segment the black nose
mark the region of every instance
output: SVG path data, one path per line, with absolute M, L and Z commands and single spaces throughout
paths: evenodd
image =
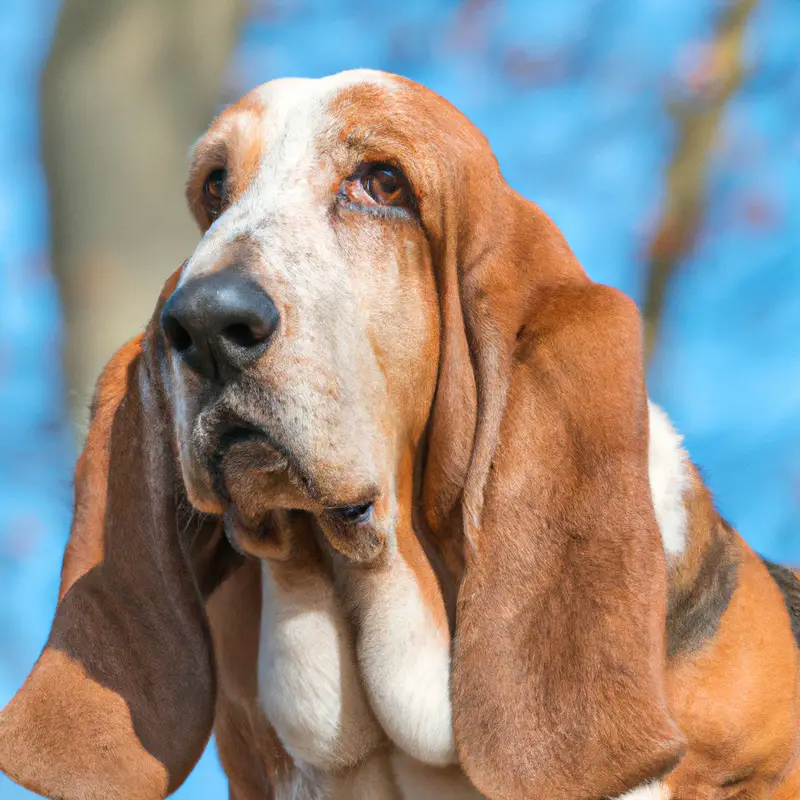
M 173 293 L 163 309 L 161 320 L 163 330 L 170 345 L 193 370 L 211 380 L 224 380 L 253 362 L 266 350 L 279 322 L 279 313 L 272 299 L 253 281 L 234 268 L 228 268 L 207 276 L 192 279 Z

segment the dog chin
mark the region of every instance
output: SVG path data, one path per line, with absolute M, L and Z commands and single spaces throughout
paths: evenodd
M 217 459 L 220 491 L 236 506 L 242 523 L 252 529 L 259 525 L 268 511 L 282 509 L 317 510 L 318 504 L 313 501 L 304 481 L 292 466 L 288 457 L 273 446 L 265 439 L 254 438 L 229 446 Z
M 276 515 L 270 512 L 310 512 L 317 520 L 320 532 L 334 549 L 354 562 L 367 563 L 374 561 L 385 550 L 391 527 L 391 520 L 377 518 L 373 506 L 381 494 L 376 483 L 342 482 L 342 471 L 337 470 L 337 480 L 334 486 L 324 486 L 327 492 L 321 493 L 318 485 L 312 483 L 313 477 L 302 475 L 292 466 L 291 457 L 279 452 L 263 441 L 249 439 L 229 447 L 220 460 L 220 476 L 230 505 L 224 516 L 225 531 L 234 549 L 254 557 L 284 560 L 290 556 L 291 545 L 281 537 L 282 526 L 276 524 Z M 347 514 L 363 505 L 368 510 L 365 520 L 349 521 Z

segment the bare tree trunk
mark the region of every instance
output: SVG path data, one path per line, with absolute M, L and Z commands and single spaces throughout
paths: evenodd
M 691 253 L 703 224 L 705 214 L 708 173 L 726 103 L 738 88 L 743 78 L 742 54 L 743 42 L 749 18 L 758 0 L 732 0 L 722 13 L 714 38 L 709 46 L 700 88 L 684 100 L 669 104 L 676 127 L 677 146 L 668 167 L 662 215 L 650 248 L 647 267 L 644 306 L 645 336 L 645 353 L 648 360 L 652 357 L 659 331 L 663 309 L 670 280 L 684 259 Z
M 50 193 L 53 268 L 61 291 L 65 328 L 64 362 L 71 415 L 82 434 L 94 381 L 116 346 L 140 330 L 150 314 L 162 281 L 188 256 L 198 235 L 182 200 L 189 148 L 210 120 L 219 99 L 225 69 L 235 42 L 247 0 L 65 0 L 54 45 L 44 72 L 42 94 L 43 155 Z

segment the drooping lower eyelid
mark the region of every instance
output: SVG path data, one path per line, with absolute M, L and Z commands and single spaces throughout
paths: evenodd
M 368 204 L 360 203 L 340 194 L 337 198 L 341 201 L 341 206 L 347 211 L 365 214 L 382 219 L 395 219 L 409 221 L 417 219 L 416 214 L 408 208 L 404 206 L 386 206 L 377 204 L 373 202 Z
M 417 203 L 410 183 L 400 168 L 377 162 L 363 162 L 357 168 L 340 182 L 338 191 L 336 195 L 338 199 L 346 209 L 369 214 L 373 216 L 385 219 L 418 219 Z M 370 169 L 391 167 L 397 171 L 401 182 L 400 191 L 405 202 L 398 205 L 378 203 L 375 199 L 370 196 L 363 185 L 364 177 Z

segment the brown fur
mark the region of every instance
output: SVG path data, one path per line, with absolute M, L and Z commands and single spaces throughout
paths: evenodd
M 800 685 L 798 681 L 798 653 L 780 591 L 759 559 L 737 535 L 735 542 L 740 552 L 739 582 L 715 636 L 698 652 L 679 655 L 670 662 L 668 682 L 670 705 L 689 743 L 688 753 L 667 781 L 675 798 L 770 798 L 793 770 L 797 782 L 798 724 L 800 717 Z
M 413 482 L 413 457 L 409 454 L 401 471 L 400 494 L 410 499 L 401 507 L 400 518 L 398 522 L 398 551 L 413 572 L 423 600 L 440 630 L 445 634 L 450 633 L 443 595 L 435 572 L 420 540 L 415 533 L 412 518 Z
M 467 772 L 488 797 L 599 797 L 616 794 L 672 767 L 681 753 L 681 738 L 669 718 L 662 692 L 664 587 L 659 538 L 647 492 L 645 399 L 640 369 L 638 317 L 630 302 L 608 289 L 585 284 L 543 291 L 536 312 L 517 345 L 507 407 L 487 489 L 483 517 L 461 590 L 454 662 L 455 723 Z M 548 764 L 546 771 L 527 764 Z M 602 376 L 614 373 L 613 383 Z
M 691 484 L 685 499 L 689 530 L 686 550 L 671 566 L 667 630 L 670 653 L 668 664 L 669 705 L 689 745 L 688 753 L 667 780 L 673 798 L 743 798 L 796 797 L 791 788 L 800 785 L 800 706 L 798 700 L 800 669 L 797 647 L 793 645 L 791 621 L 777 585 L 740 536 L 722 520 L 697 470 L 691 466 Z
M 214 169 L 226 169 L 228 174 L 226 204 L 235 201 L 251 183 L 257 171 L 265 143 L 249 130 L 257 124 L 261 111 L 258 105 L 244 99 L 225 110 L 213 124 L 208 132 L 196 146 L 187 182 L 186 196 L 189 207 L 202 228 L 206 229 L 213 220 L 208 214 L 204 204 L 203 187 L 206 178 Z

